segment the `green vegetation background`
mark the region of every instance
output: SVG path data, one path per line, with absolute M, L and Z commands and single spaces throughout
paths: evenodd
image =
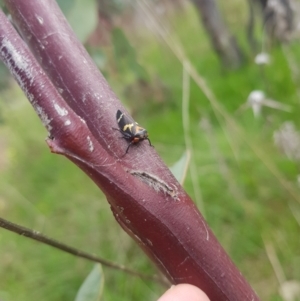
M 298 183 L 299 163 L 288 159 L 273 144 L 273 133 L 286 121 L 292 121 L 299 128 L 299 82 L 294 82 L 290 62 L 299 73 L 299 42 L 283 46 L 277 45 L 270 50 L 271 64 L 262 68 L 254 64 L 252 57 L 240 70 L 230 71 L 223 70 L 210 47 L 208 40 L 201 28 L 197 15 L 190 5 L 181 11 L 174 11 L 164 21 L 169 27 L 172 37 L 176 37 L 193 65 L 204 78 L 216 96 L 224 111 L 230 115 L 231 125 L 219 113 L 215 113 L 209 101 L 195 83 L 191 80 L 189 113 L 190 121 L 189 134 L 192 140 L 194 154 L 192 163 L 196 172 L 196 184 L 200 191 L 195 196 L 195 186 L 189 172 L 184 187 L 201 208 L 209 224 L 223 246 L 263 300 L 276 301 L 282 300 L 278 293 L 278 281 L 266 252 L 265 243 L 273 246 L 287 280 L 300 280 L 300 245 L 299 232 L 300 200 Z M 0 216 L 33 229 L 75 247 L 150 274 L 156 271 L 146 257 L 121 229 L 113 218 L 104 196 L 84 174 L 64 158 L 50 153 L 44 141 L 47 133 L 17 85 L 11 80 L 1 87 L 0 101 Z M 137 30 L 130 28 L 114 29 L 112 36 L 112 43 L 100 49 L 89 47 L 90 52 L 102 69 L 112 88 L 132 113 L 135 119 L 149 131 L 152 143 L 169 166 L 177 161 L 185 150 L 185 137 L 182 122 L 182 64 L 166 44 L 144 25 Z M 93 264 L 0 229 L 0 299 L 5 301 L 26 300 L 74 300 L 77 291 L 86 276 L 92 268 Z M 162 287 L 104 267 L 105 281 L 103 300 L 156 300 L 163 291 Z M 288 113 L 263 107 L 262 116 L 256 119 L 250 109 L 236 113 L 252 90 L 263 90 L 270 97 L 293 107 L 292 113 Z M 249 54 L 248 45 L 244 40 L 245 32 L 246 8 L 231 1 L 231 8 L 224 8 L 231 28 Z M 241 128 L 241 135 L 236 134 L 235 128 Z M 279 173 L 274 173 L 274 167 Z

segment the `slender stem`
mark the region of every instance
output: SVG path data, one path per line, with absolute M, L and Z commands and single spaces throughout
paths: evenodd
M 141 278 L 147 280 L 153 281 L 165 286 L 169 286 L 169 284 L 166 280 L 161 277 L 157 276 L 153 276 L 138 272 L 128 268 L 123 265 L 117 264 L 80 250 L 62 243 L 56 240 L 50 238 L 44 235 L 39 232 L 14 223 L 6 220 L 0 217 L 0 227 L 23 236 L 30 238 L 34 240 L 53 247 L 60 250 L 78 257 L 84 258 L 91 261 L 96 262 L 108 267 L 115 269 L 120 270 L 127 273 Z

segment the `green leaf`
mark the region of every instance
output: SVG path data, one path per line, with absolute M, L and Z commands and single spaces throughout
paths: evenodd
M 81 286 L 76 296 L 75 301 L 100 301 L 101 299 L 104 283 L 104 277 L 102 267 L 100 264 L 95 264 L 94 267 Z
M 179 160 L 172 166 L 170 168 L 171 171 L 175 177 L 180 183 L 181 184 L 183 184 L 186 176 L 186 174 L 190 159 L 190 153 L 187 149 L 187 151 L 185 151 Z
M 84 43 L 96 27 L 98 20 L 97 11 L 98 9 L 96 0 L 58 0 L 58 3 L 64 13 L 76 35 L 80 41 Z

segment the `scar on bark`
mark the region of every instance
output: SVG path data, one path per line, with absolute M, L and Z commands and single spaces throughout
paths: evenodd
M 135 176 L 152 188 L 157 192 L 163 192 L 164 194 L 169 196 L 173 198 L 174 200 L 179 201 L 177 189 L 175 185 L 172 185 L 175 187 L 173 188 L 165 182 L 156 176 L 143 171 L 135 170 L 127 170 L 131 175 Z

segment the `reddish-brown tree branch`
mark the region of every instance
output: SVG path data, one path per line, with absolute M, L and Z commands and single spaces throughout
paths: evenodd
M 74 35 L 54 0 L 43 1 L 37 0 L 5 0 L 19 31 L 29 46 L 34 57 L 1 12 L 0 17 L 0 56 L 10 69 L 50 132 L 48 144 L 53 152 L 63 154 L 84 171 L 104 192 L 116 219 L 123 228 L 143 249 L 170 280 L 174 283 L 188 283 L 196 285 L 205 291 L 212 300 L 227 301 L 255 301 L 259 299 L 223 250 L 194 204 L 159 157 L 154 148 L 143 142 L 131 148 L 129 154 L 123 157 L 127 144 L 112 127 L 116 126 L 116 109 L 125 110 Z

